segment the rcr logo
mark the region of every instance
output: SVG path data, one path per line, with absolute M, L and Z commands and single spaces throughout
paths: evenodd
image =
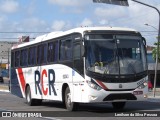
M 41 96 L 43 92 L 44 95 L 47 95 L 49 90 L 49 95 L 51 95 L 51 88 L 53 91 L 55 96 L 57 96 L 57 94 L 54 86 L 55 80 L 55 73 L 53 69 L 48 69 L 48 72 L 44 69 L 40 75 L 40 73 L 37 69 L 35 72 L 35 90 L 37 95 L 38 92 L 38 90 Z M 44 77 L 48 78 L 48 87 L 45 86 L 47 88 L 44 88 L 44 81 Z

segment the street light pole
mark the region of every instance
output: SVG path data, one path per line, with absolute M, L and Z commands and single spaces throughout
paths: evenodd
M 158 32 L 158 29 L 155 27 L 149 24 L 145 23 L 144 25 L 149 26 L 153 28 Z
M 132 0 L 130 1 L 136 2 L 143 5 L 147 6 L 154 9 L 158 12 L 159 18 L 159 23 L 158 36 L 158 40 L 157 49 L 156 58 L 155 71 L 154 82 L 154 86 L 153 95 L 155 98 L 155 92 L 157 77 L 157 73 L 158 63 L 159 53 L 159 49 L 160 35 L 160 13 L 159 9 L 156 8 L 156 7 L 143 3 L 136 0 Z

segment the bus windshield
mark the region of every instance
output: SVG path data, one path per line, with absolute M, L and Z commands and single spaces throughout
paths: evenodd
M 141 36 L 139 35 L 122 35 L 102 34 L 86 34 L 85 37 L 85 43 L 86 55 L 85 53 L 86 61 L 86 67 L 87 71 L 89 71 L 101 74 L 110 75 L 127 75 L 136 74 L 147 70 L 146 55 L 144 44 Z

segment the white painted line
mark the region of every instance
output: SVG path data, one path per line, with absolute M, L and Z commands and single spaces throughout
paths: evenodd
M 0 92 L 9 92 L 9 90 L 0 90 Z
M 60 119 L 52 117 L 41 117 L 49 120 L 63 120 L 61 119 Z

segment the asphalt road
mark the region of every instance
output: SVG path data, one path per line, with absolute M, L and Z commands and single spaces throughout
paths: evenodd
M 62 120 L 72 120 L 76 119 L 81 120 L 81 119 L 88 120 L 98 120 L 96 119 L 102 120 L 100 119 L 105 120 L 110 117 L 112 117 L 109 119 L 115 119 L 113 120 L 120 119 L 125 120 L 125 117 L 123 116 L 127 116 L 129 114 L 134 114 L 134 116 L 136 116 L 136 120 L 138 116 L 139 117 L 142 119 L 151 119 L 148 117 L 144 117 L 140 115 L 146 113 L 152 114 L 157 113 L 160 115 L 160 102 L 152 102 L 148 101 L 142 102 L 128 102 L 125 107 L 124 110 L 117 110 L 113 109 L 111 104 L 110 103 L 96 104 L 80 104 L 78 111 L 74 112 L 69 112 L 66 110 L 61 102 L 49 101 L 43 101 L 42 105 L 40 106 L 28 106 L 25 101 L 25 99 L 12 95 L 8 92 L 0 92 L 0 112 L 1 116 L 3 111 L 3 114 L 6 114 L 6 112 L 13 112 L 11 113 L 15 118 L 13 119 L 17 120 L 18 118 L 16 116 L 17 114 L 21 115 L 18 117 L 25 117 L 25 115 L 32 114 L 32 113 L 37 114 L 38 117 L 41 117 L 42 115 L 42 118 L 33 118 L 36 119 L 43 119 Z M 158 117 L 152 117 L 152 119 L 158 119 Z M 135 117 L 128 116 L 132 119 L 135 118 Z M 122 116 L 124 117 L 119 117 L 119 115 Z

